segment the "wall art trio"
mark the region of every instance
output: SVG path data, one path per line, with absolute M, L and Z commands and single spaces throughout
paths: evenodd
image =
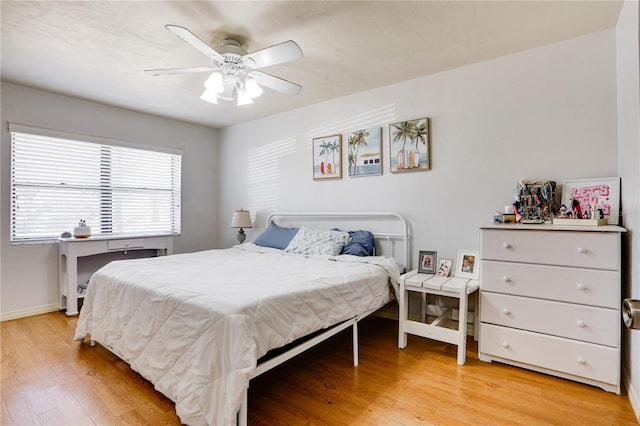
M 429 118 L 422 118 L 389 124 L 389 165 L 391 173 L 402 173 L 414 171 L 425 171 L 430 169 Z M 375 176 L 382 174 L 383 142 L 382 127 L 373 127 L 365 129 L 348 132 L 347 137 L 347 171 L 349 177 Z M 313 163 L 313 180 L 319 180 L 342 179 L 342 134 L 336 134 L 312 139 Z

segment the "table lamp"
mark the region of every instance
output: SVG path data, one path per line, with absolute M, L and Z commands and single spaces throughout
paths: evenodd
M 240 228 L 237 237 L 239 243 L 243 243 L 246 238 L 243 228 L 252 228 L 252 224 L 250 214 L 250 212 L 242 209 L 234 212 L 232 218 L 230 226 L 232 228 Z

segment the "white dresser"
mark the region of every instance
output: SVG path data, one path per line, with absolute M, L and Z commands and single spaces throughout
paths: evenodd
M 610 392 L 620 393 L 621 324 L 621 234 L 626 230 L 616 226 L 589 227 L 545 225 L 490 225 L 481 228 L 480 319 L 479 358 L 483 361 L 497 361 L 546 373 L 598 386 Z

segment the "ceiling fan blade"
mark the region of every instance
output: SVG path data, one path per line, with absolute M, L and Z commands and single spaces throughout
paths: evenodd
M 294 95 L 298 94 L 303 87 L 299 85 L 261 71 L 251 71 L 248 75 L 255 79 L 256 82 L 260 85 L 265 86 L 283 93 L 290 95 Z
M 302 58 L 303 53 L 300 47 L 293 41 L 290 40 L 285 42 L 247 54 L 243 57 L 243 61 L 246 66 L 250 68 L 260 68 L 286 62 Z
M 185 41 L 198 50 L 203 53 L 208 57 L 216 59 L 220 61 L 224 61 L 224 58 L 216 51 L 204 42 L 189 30 L 181 26 L 173 25 L 168 24 L 164 27 L 169 30 Z
M 188 73 L 195 73 L 211 71 L 215 70 L 217 68 L 209 67 L 192 67 L 188 68 L 184 68 L 162 69 L 154 69 L 144 70 L 145 73 L 150 74 L 155 76 L 162 75 L 166 75 Z

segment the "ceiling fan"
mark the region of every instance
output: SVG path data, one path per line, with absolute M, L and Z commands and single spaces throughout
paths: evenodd
M 303 56 L 303 52 L 295 42 L 290 40 L 250 53 L 243 49 L 239 41 L 231 38 L 224 38 L 217 47 L 213 48 L 208 45 L 186 28 L 175 25 L 164 25 L 169 30 L 211 59 L 213 66 L 207 67 L 200 67 L 145 70 L 145 73 L 156 76 L 163 75 L 187 73 L 212 72 L 204 84 L 205 90 L 201 96 L 203 100 L 217 104 L 218 99 L 229 101 L 237 99 L 238 105 L 253 103 L 252 99 L 261 95 L 263 91 L 261 85 L 289 95 L 295 95 L 301 91 L 301 86 L 259 70 L 261 68 L 298 59 Z

